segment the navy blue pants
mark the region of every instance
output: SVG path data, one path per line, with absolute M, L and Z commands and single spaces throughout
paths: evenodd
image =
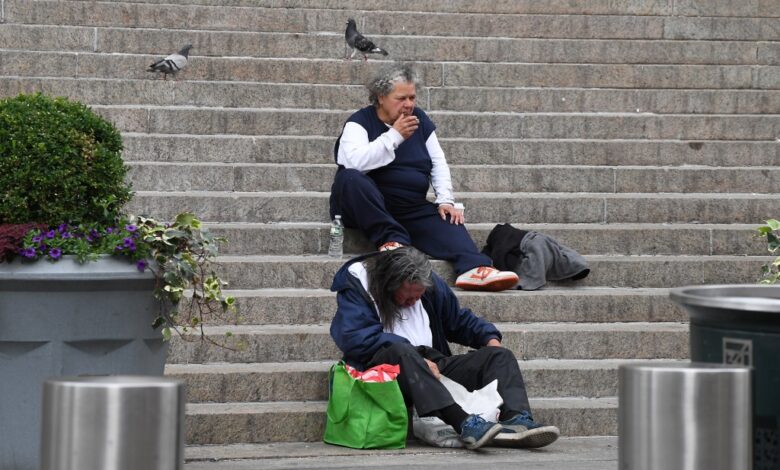
M 336 174 L 331 190 L 330 203 L 331 218 L 339 213 L 346 227 L 360 229 L 376 247 L 391 240 L 406 245 L 411 245 L 434 258 L 452 262 L 457 275 L 479 266 L 492 266 L 492 260 L 487 256 L 479 252 L 464 226 L 452 224 L 447 220 L 442 220 L 437 211 L 435 204 L 423 199 L 415 204 L 415 210 L 396 210 L 391 212 L 387 207 L 401 206 L 402 204 L 386 204 L 385 198 L 372 178 L 357 170 L 341 168 Z M 408 200 L 403 205 L 409 207 Z

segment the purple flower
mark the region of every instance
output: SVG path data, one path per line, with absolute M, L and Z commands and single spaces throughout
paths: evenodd
M 127 231 L 132 233 L 136 231 L 137 230 L 137 226 L 132 224 L 129 224 L 125 226 L 125 228 Z
M 72 234 L 69 232 L 66 232 L 62 233 L 62 238 L 64 239 L 68 239 L 72 238 Z
M 139 260 L 136 264 L 137 268 L 140 272 L 144 272 L 144 271 L 148 265 L 147 261 L 143 260 Z
M 54 230 L 50 230 L 45 234 L 46 238 L 51 239 L 55 237 L 56 235 L 56 231 Z
M 86 238 L 87 241 L 91 243 L 92 241 L 93 243 L 94 239 L 91 234 L 87 234 L 85 238 Z
M 36 254 L 36 253 L 35 249 L 31 248 L 28 248 L 21 250 L 20 254 L 25 257 L 28 258 L 34 258 Z
M 114 229 L 110 227 L 107 227 L 109 228 L 105 228 L 107 229 L 105 230 L 107 234 L 109 234 L 113 233 Z
M 62 255 L 62 253 L 60 249 L 58 248 L 53 248 L 49 251 L 49 255 L 52 259 L 56 260 L 59 259 Z
M 98 238 L 100 235 L 98 231 L 94 229 L 91 229 L 89 233 L 90 236 L 94 239 L 94 238 Z
M 40 243 L 43 239 L 43 236 L 41 235 L 37 235 L 32 238 L 32 242 L 36 243 Z
M 124 238 L 123 243 L 125 247 L 129 247 L 134 246 L 134 242 L 132 238 L 128 237 L 126 238 Z
M 63 223 L 58 227 L 58 231 L 61 233 L 65 232 L 67 229 L 67 224 Z

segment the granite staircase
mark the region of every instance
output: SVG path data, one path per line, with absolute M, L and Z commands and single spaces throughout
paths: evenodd
M 538 420 L 558 425 L 567 437 L 617 434 L 617 366 L 627 361 L 685 359 L 688 353 L 686 315 L 668 300 L 668 288 L 690 284 L 754 282 L 767 258 L 763 244 L 752 238 L 752 229 L 767 218 L 780 216 L 780 154 L 780 12 L 774 0 L 635 0 L 628 2 L 401 0 L 395 2 L 318 0 L 168 0 L 154 1 L 0 0 L 0 97 L 35 91 L 82 100 L 121 128 L 135 196 L 129 211 L 165 218 L 185 210 L 193 211 L 231 241 L 219 260 L 244 318 L 240 325 L 209 325 L 207 333 L 219 337 L 229 330 L 244 347 L 235 351 L 174 339 L 166 372 L 188 382 L 187 433 L 190 457 L 199 459 L 284 454 L 283 443 L 321 440 L 327 396 L 325 371 L 339 355 L 327 332 L 336 301 L 328 286 L 341 261 L 327 257 L 328 193 L 333 173 L 332 146 L 347 115 L 368 102 L 362 85 L 383 60 L 343 61 L 343 28 L 348 17 L 396 59 L 416 62 L 427 86 L 418 93 L 420 105 L 433 117 L 450 163 L 458 200 L 466 204 L 469 229 L 480 247 L 494 224 L 506 222 L 548 234 L 586 255 L 593 271 L 583 282 L 553 284 L 540 292 L 460 293 L 462 303 L 498 325 L 520 360 Z M 174 80 L 154 80 L 146 65 L 192 42 L 190 65 Z M 361 235 L 348 231 L 345 252 L 360 253 L 373 249 Z M 451 267 L 436 260 L 436 270 L 452 281 Z M 275 442 L 279 447 L 246 446 Z

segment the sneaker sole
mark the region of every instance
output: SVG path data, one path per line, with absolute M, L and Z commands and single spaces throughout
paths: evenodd
M 480 439 L 473 443 L 463 442 L 465 448 L 470 450 L 474 450 L 479 448 L 488 443 L 494 440 L 496 436 L 500 433 L 503 428 L 500 424 L 496 424 L 488 430 Z
M 560 433 L 558 428 L 554 426 L 546 426 L 519 433 L 499 433 L 493 440 L 492 444 L 497 446 L 521 448 L 540 448 L 551 444 L 557 440 Z
M 520 280 L 516 277 L 510 277 L 508 278 L 500 278 L 486 283 L 482 282 L 474 282 L 464 281 L 456 282 L 455 286 L 464 290 L 476 290 L 496 292 L 511 289 L 517 286 Z

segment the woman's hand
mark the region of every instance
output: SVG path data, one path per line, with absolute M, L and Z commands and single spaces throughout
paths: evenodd
M 501 342 L 497 339 L 496 338 L 492 338 L 487 342 L 486 346 L 489 346 L 502 347 L 502 346 Z
M 447 215 L 450 215 L 450 223 L 458 225 L 464 224 L 465 220 L 464 215 L 464 210 L 459 208 L 455 208 L 452 204 L 447 203 L 445 204 L 440 204 L 438 207 L 438 212 L 443 220 L 447 220 Z
M 397 118 L 392 127 L 401 134 L 404 139 L 408 139 L 419 127 L 419 120 L 416 116 L 412 115 L 406 115 L 402 114 Z
M 428 365 L 432 373 L 436 379 L 440 379 L 441 378 L 441 374 L 438 368 L 437 364 L 427 359 L 424 359 Z

